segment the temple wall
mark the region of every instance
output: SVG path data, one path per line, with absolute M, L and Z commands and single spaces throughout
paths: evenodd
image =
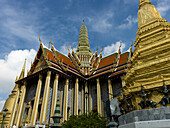
M 49 95 L 48 106 L 47 111 L 47 115 L 46 120 L 49 120 L 50 118 L 51 106 L 52 100 L 53 90 L 54 82 L 54 78 L 52 78 L 50 82 L 50 87 L 49 92 L 50 90 Z
M 102 101 L 102 106 L 103 116 L 105 116 L 106 118 L 107 114 L 106 110 L 107 112 L 106 103 L 109 99 L 108 86 L 107 81 L 105 81 L 105 83 L 104 81 L 102 85 L 101 83 L 101 87 Z

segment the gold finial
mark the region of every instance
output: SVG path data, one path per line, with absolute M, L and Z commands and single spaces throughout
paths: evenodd
M 71 46 L 72 52 L 73 50 L 73 43 Z
M 97 46 L 96 52 L 97 51 L 99 47 Z
M 119 52 L 117 53 L 121 54 L 121 50 L 122 42 L 120 40 Z
M 69 54 L 70 52 L 69 46 L 68 45 L 67 47 Z
M 16 80 L 15 81 L 19 80 L 18 79 L 18 76 L 16 76 Z
M 51 37 L 49 43 L 49 47 L 50 49 L 50 44 L 53 45 L 52 43 L 52 39 Z
M 103 52 L 103 45 L 102 48 L 101 52 Z
M 20 75 L 19 79 L 20 79 L 24 78 L 25 70 L 26 62 L 26 58 L 25 61 Z
M 84 19 L 83 21 L 83 26 L 84 24 Z
M 134 43 L 132 39 L 132 42 L 131 47 L 132 47 Z
M 148 0 L 139 0 L 140 5 L 142 2 L 151 2 Z
M 42 42 L 39 35 L 39 40 L 41 44 Z

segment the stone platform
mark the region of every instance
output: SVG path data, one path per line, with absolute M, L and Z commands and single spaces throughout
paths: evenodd
M 119 122 L 119 128 L 170 128 L 170 107 L 160 107 L 162 108 L 146 109 L 142 110 L 138 110 L 128 113 L 125 115 L 120 116 L 118 120 Z

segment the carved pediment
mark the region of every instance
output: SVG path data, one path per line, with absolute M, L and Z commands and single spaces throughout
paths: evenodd
M 37 72 L 47 67 L 48 66 L 47 63 L 44 58 L 43 55 L 41 55 L 39 61 L 38 59 L 38 63 L 35 65 L 33 73 Z

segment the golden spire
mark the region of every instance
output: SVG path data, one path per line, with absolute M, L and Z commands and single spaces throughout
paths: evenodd
M 158 19 L 162 18 L 154 5 L 153 6 L 149 0 L 139 0 L 139 5 L 138 20 L 138 26 L 140 29 L 140 26 L 148 22 L 149 21 L 150 21 L 154 19 Z
M 83 21 L 83 26 L 84 24 L 84 19 Z
M 26 60 L 25 58 L 25 61 L 20 75 L 19 80 L 23 78 L 24 78 L 25 72 Z
M 148 0 L 139 0 L 139 4 L 146 2 L 151 2 Z
M 73 47 L 73 43 L 71 46 L 72 52 L 74 52 Z

